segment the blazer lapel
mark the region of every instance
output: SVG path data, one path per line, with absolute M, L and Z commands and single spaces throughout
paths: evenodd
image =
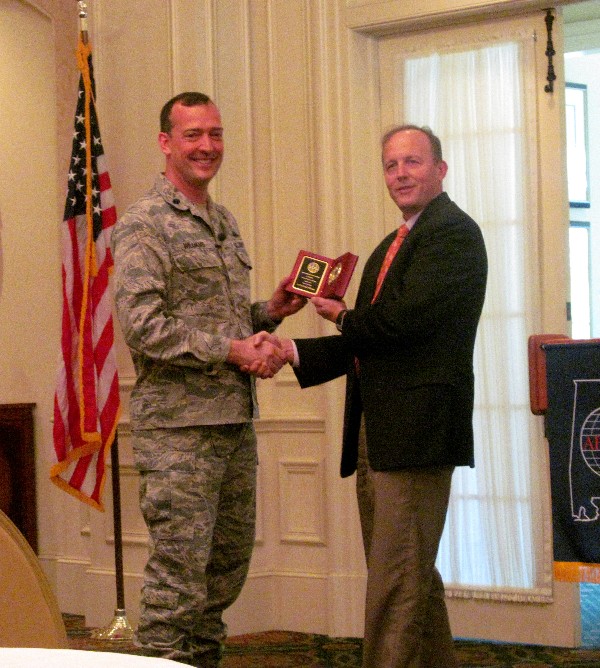
M 411 247 L 416 241 L 438 217 L 437 214 L 441 208 L 445 207 L 450 200 L 448 194 L 443 192 L 430 202 L 420 215 L 415 224 L 399 249 L 388 271 L 388 275 L 392 273 L 397 276 L 398 272 L 402 273 L 402 265 L 410 254 Z M 378 274 L 388 249 L 396 235 L 396 230 L 385 237 L 370 257 L 366 265 L 357 300 L 357 305 L 363 305 L 369 303 L 374 292 Z M 385 279 L 377 300 L 379 301 L 385 289 Z

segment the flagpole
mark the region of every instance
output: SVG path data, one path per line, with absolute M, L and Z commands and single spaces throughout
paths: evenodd
M 133 630 L 127 619 L 125 607 L 123 561 L 120 480 L 118 445 L 118 434 L 116 430 L 111 449 L 111 470 L 113 501 L 113 515 L 114 537 L 116 592 L 117 607 L 111 623 L 103 629 L 96 629 L 92 635 L 95 639 L 110 640 L 131 640 L 133 636 Z M 82 43 L 88 45 L 87 4 L 84 0 L 78 0 L 78 10 L 80 34 Z
M 118 433 L 117 431 L 111 449 L 111 470 L 113 501 L 114 541 L 117 606 L 113 619 L 107 627 L 95 630 L 92 634 L 92 638 L 104 640 L 131 640 L 134 634 L 133 630 L 127 618 L 125 606 L 123 569 L 121 510 L 118 441 Z

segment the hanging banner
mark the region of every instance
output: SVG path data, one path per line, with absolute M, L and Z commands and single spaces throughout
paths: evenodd
M 553 522 L 554 568 L 555 580 L 600 583 L 600 340 L 545 344 L 548 403 L 545 425 L 549 444 Z

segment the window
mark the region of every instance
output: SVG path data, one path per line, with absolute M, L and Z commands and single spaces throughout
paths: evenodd
M 458 468 L 454 475 L 450 509 L 437 563 L 451 595 L 534 601 L 550 601 L 552 577 L 544 478 L 546 469 L 545 448 L 540 424 L 529 411 L 527 341 L 529 334 L 539 331 L 540 289 L 538 246 L 537 180 L 535 135 L 535 82 L 532 33 L 507 42 L 505 35 L 465 40 L 457 33 L 445 35 L 434 46 L 422 36 L 409 44 L 406 39 L 381 45 L 380 60 L 382 76 L 381 91 L 392 90 L 390 103 L 382 102 L 387 125 L 399 121 L 431 126 L 440 137 L 449 169 L 444 185 L 450 196 L 480 224 L 486 241 L 490 265 L 486 302 L 478 333 L 475 358 L 476 402 L 474 421 L 476 448 L 476 469 Z
M 570 279 L 570 294 L 571 336 L 575 339 L 586 339 L 591 338 L 591 304 L 590 283 L 591 263 L 590 250 L 590 222 L 571 221 L 569 231 Z

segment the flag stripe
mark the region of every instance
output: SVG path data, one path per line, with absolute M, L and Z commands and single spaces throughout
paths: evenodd
M 96 116 L 91 48 L 80 40 L 77 51 L 77 61 L 81 73 L 75 117 L 72 149 L 63 222 L 63 254 L 62 267 L 63 299 L 61 357 L 57 377 L 54 407 L 54 462 L 49 475 L 55 484 L 95 508 L 103 510 L 102 496 L 105 478 L 105 460 L 116 435 L 120 406 L 109 278 L 113 263 L 109 245 L 112 228 L 116 221 L 116 210 Z

